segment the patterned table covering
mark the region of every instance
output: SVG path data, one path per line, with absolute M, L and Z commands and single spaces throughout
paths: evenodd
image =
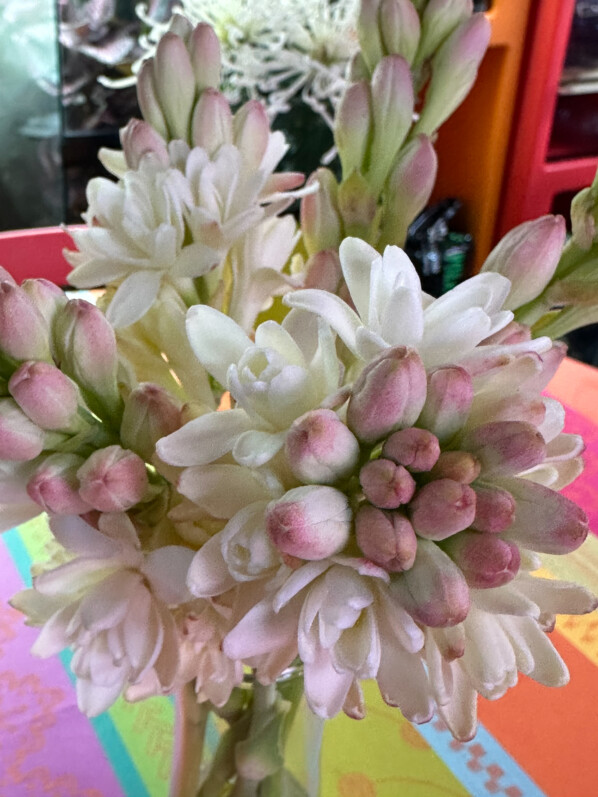
M 322 797 L 596 797 L 598 793 L 598 756 L 595 749 L 598 730 L 598 616 L 561 619 L 552 637 L 571 670 L 571 683 L 562 689 L 546 689 L 522 676 L 517 687 L 496 703 L 480 700 L 480 728 L 475 740 L 466 744 L 455 742 L 441 722 L 415 727 L 381 702 L 374 685 L 365 687 L 369 716 L 360 723 L 341 716 L 326 724 L 323 753 Z M 172 741 L 173 703 L 165 697 L 134 705 L 119 701 L 109 712 L 91 721 L 78 713 L 68 655 L 41 661 L 28 654 L 38 631 L 24 626 L 22 616 L 7 604 L 7 599 L 30 582 L 31 562 L 43 560 L 49 535 L 44 520 L 39 518 L 0 537 L 0 797 L 167 797 Z M 591 527 L 598 532 L 598 371 L 567 360 L 549 390 L 570 406 L 566 430 L 584 435 L 586 442 L 586 471 L 565 493 L 588 511 Z M 563 578 L 573 578 L 598 590 L 598 538 L 592 535 L 585 546 L 565 561 L 546 556 L 545 573 Z

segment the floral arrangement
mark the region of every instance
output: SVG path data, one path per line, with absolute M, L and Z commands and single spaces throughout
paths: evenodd
M 16 284 L 5 271 L 0 286 L 0 433 L 2 529 L 47 511 L 55 543 L 50 561 L 37 568 L 33 587 L 12 601 L 41 630 L 32 652 L 45 657 L 71 647 L 80 710 L 96 716 L 123 694 L 131 700 L 176 692 L 179 710 L 172 795 L 317 795 L 317 785 L 303 786 L 287 770 L 282 750 L 301 692 L 317 717 L 365 716 L 361 680 L 376 679 L 383 699 L 418 724 L 440 715 L 458 740 L 475 735 L 477 697 L 500 698 L 523 673 L 549 686 L 565 684 L 569 673 L 547 636 L 559 613 L 589 613 L 598 601 L 584 586 L 536 577 L 541 554 L 567 554 L 582 545 L 589 527 L 583 510 L 557 492 L 581 473 L 583 440 L 563 432 L 564 408 L 541 394 L 566 353 L 556 336 L 596 318 L 594 266 L 598 247 L 598 186 L 583 191 L 572 204 L 573 236 L 566 244 L 564 219 L 550 215 L 517 227 L 498 244 L 478 274 L 437 299 L 422 292 L 418 275 L 401 247 L 410 223 L 430 197 L 436 171 L 434 133 L 467 94 L 489 40 L 488 21 L 465 0 L 362 0 L 357 22 L 360 50 L 334 122 L 342 178 L 323 168 L 310 177 L 275 170 L 286 149 L 283 134 L 271 132 L 265 108 L 252 99 L 233 112 L 221 91 L 220 44 L 211 26 L 178 21 L 139 72 L 138 95 L 144 121 L 133 120 L 122 130 L 122 151 L 104 151 L 101 159 L 116 179 L 91 180 L 85 228 L 71 231 L 78 250 L 67 252 L 74 287 L 107 286 L 98 306 L 66 295 L 44 279 Z M 210 766 L 197 773 L 207 712 L 215 711 L 228 728 Z M 300 198 L 300 226 L 286 209 Z

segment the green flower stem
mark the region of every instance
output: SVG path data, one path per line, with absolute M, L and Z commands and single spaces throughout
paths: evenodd
M 195 691 L 194 682 L 192 681 L 182 686 L 177 695 L 177 703 L 175 727 L 175 752 L 170 786 L 169 797 L 195 797 L 197 792 L 200 768 L 203 752 L 204 739 L 209 707 L 207 703 L 198 703 Z

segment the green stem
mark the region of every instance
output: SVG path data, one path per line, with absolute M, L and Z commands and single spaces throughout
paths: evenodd
M 177 694 L 173 769 L 170 786 L 169 797 L 195 797 L 197 792 L 206 726 L 208 714 L 208 703 L 198 703 L 195 691 L 194 682 L 192 681 L 183 686 Z

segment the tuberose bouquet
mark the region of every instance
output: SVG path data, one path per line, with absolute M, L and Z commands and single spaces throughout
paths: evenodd
M 323 168 L 310 177 L 275 170 L 286 149 L 283 133 L 271 132 L 264 107 L 253 99 L 233 111 L 220 90 L 220 45 L 212 28 L 179 20 L 138 74 L 138 94 L 143 120 L 133 120 L 121 131 L 122 151 L 103 151 L 102 161 L 116 179 L 91 180 L 85 227 L 71 231 L 78 250 L 67 252 L 73 287 L 106 287 L 97 307 L 40 279 L 17 285 L 5 271 L 0 287 L 0 520 L 4 529 L 47 511 L 56 546 L 29 588 L 12 601 L 40 631 L 33 653 L 46 657 L 70 647 L 80 709 L 92 716 L 104 711 L 122 694 L 131 700 L 176 692 L 179 712 L 172 797 L 315 795 L 318 785 L 302 785 L 287 769 L 282 747 L 301 692 L 315 716 L 365 716 L 361 681 L 375 678 L 384 700 L 418 724 L 440 715 L 461 741 L 476 734 L 476 697 L 499 698 L 516 683 L 519 671 L 551 687 L 567 682 L 567 669 L 548 637 L 558 615 L 592 612 L 598 601 L 584 586 L 534 576 L 542 554 L 569 554 L 583 543 L 589 527 L 583 510 L 558 492 L 582 472 L 582 439 L 563 432 L 564 408 L 541 394 L 566 353 L 555 337 L 597 318 L 598 185 L 583 191 L 572 204 L 573 236 L 567 243 L 564 219 L 552 215 L 521 225 L 500 241 L 478 274 L 437 299 L 423 293 L 416 270 L 401 248 L 409 225 L 430 197 L 436 173 L 434 133 L 468 93 L 489 40 L 488 21 L 465 0 L 362 0 L 357 23 L 360 47 L 334 121 L 342 178 Z M 210 766 L 198 769 L 207 711 L 215 711 L 228 728 Z M 287 210 L 299 198 L 300 224 Z

